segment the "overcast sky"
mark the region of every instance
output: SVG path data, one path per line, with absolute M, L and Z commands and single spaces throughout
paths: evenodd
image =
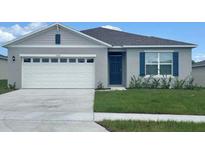
M 197 48 L 193 49 L 192 58 L 197 61 L 204 60 L 205 60 L 205 23 L 169 23 L 155 22 L 151 23 L 145 22 L 147 23 L 140 22 L 142 23 L 136 22 L 114 22 L 116 23 L 110 22 L 74 22 L 70 22 L 68 23 L 61 23 L 63 24 L 71 27 L 78 30 L 88 29 L 91 28 L 104 26 L 104 27 L 122 31 L 151 36 L 161 37 L 164 38 L 177 40 L 197 44 L 198 46 Z M 39 23 L 34 23 L 22 22 L 18 23 L 10 22 L 8 23 L 4 22 L 0 22 L 0 44 L 13 39 L 19 36 L 24 35 L 33 31 L 41 27 L 46 26 L 53 23 L 47 23 L 43 22 Z M 7 50 L 4 48 L 0 47 L 0 54 L 7 55 Z

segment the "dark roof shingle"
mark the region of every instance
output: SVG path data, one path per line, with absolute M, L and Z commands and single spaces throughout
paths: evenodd
M 178 41 L 172 40 L 160 38 L 155 37 L 151 36 L 146 36 L 135 34 L 119 31 L 109 29 L 100 27 L 99 28 L 95 28 L 81 31 L 81 32 L 97 39 L 112 45 L 115 46 L 123 46 L 141 45 L 196 45 L 194 44 Z
M 192 67 L 198 67 L 205 66 L 205 60 L 202 61 L 198 62 L 197 62 L 192 65 Z

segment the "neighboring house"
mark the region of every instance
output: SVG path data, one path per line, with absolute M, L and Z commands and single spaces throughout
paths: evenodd
M 11 41 L 2 46 L 8 49 L 9 67 L 9 83 L 11 84 L 16 83 L 16 88 L 95 88 L 100 83 L 102 83 L 104 87 L 121 86 L 128 87 L 132 76 L 144 76 L 155 75 L 159 77 L 166 74 L 167 75 L 178 77 L 182 79 L 190 75 L 192 68 L 192 60 L 191 56 L 192 48 L 196 47 L 196 45 L 188 43 L 165 39 L 139 35 L 103 28 L 97 28 L 80 31 L 78 31 L 60 24 L 54 24 L 34 32 Z
M 205 59 L 204 61 L 198 62 L 193 64 L 192 67 L 192 75 L 194 79 L 194 81 L 197 85 L 205 87 Z
M 0 80 L 4 79 L 8 79 L 8 62 L 7 57 L 0 54 Z

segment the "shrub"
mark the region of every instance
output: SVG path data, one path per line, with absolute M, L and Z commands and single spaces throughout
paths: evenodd
M 142 88 L 142 82 L 143 82 L 141 77 L 136 78 L 135 76 L 132 76 L 131 79 L 129 86 L 131 88 Z
M 184 87 L 184 83 L 185 85 L 186 80 L 180 80 L 177 78 L 176 78 L 173 83 L 173 88 L 176 89 L 183 89 Z
M 151 81 L 152 77 L 150 76 L 151 77 L 143 78 L 142 87 L 143 88 L 150 88 L 151 86 Z
M 9 89 L 14 90 L 16 89 L 16 82 L 13 83 L 15 84 L 9 84 Z
M 8 87 L 7 82 L 9 81 L 5 80 L 0 80 L 0 89 L 7 89 Z
M 192 89 L 201 88 L 194 84 L 194 79 L 191 77 L 187 77 L 186 79 L 182 80 L 175 78 L 164 76 L 161 78 L 156 78 L 152 76 L 148 77 L 140 77 L 136 78 L 136 76 L 132 76 L 130 81 L 129 88 L 149 88 L 154 89 L 158 88 L 167 89 L 173 88 L 174 89 Z
M 163 76 L 161 79 L 160 85 L 161 83 L 160 88 L 164 89 L 168 89 L 172 87 L 171 86 L 172 78 L 170 77 L 168 78 L 167 76 Z
M 152 78 L 152 83 L 150 88 L 154 88 L 155 89 L 160 87 L 160 78 Z
M 184 86 L 185 89 L 193 89 L 198 86 L 196 85 L 194 85 L 194 81 L 193 77 L 188 77 L 188 78 L 185 83 Z
M 100 81 L 97 83 L 97 89 L 100 89 L 98 90 L 103 89 L 104 89 L 103 83 Z

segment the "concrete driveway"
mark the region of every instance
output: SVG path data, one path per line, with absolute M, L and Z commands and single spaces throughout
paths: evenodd
M 0 131 L 105 131 L 105 129 L 97 124 L 93 122 L 93 111 L 94 93 L 94 89 L 23 89 L 0 95 Z

